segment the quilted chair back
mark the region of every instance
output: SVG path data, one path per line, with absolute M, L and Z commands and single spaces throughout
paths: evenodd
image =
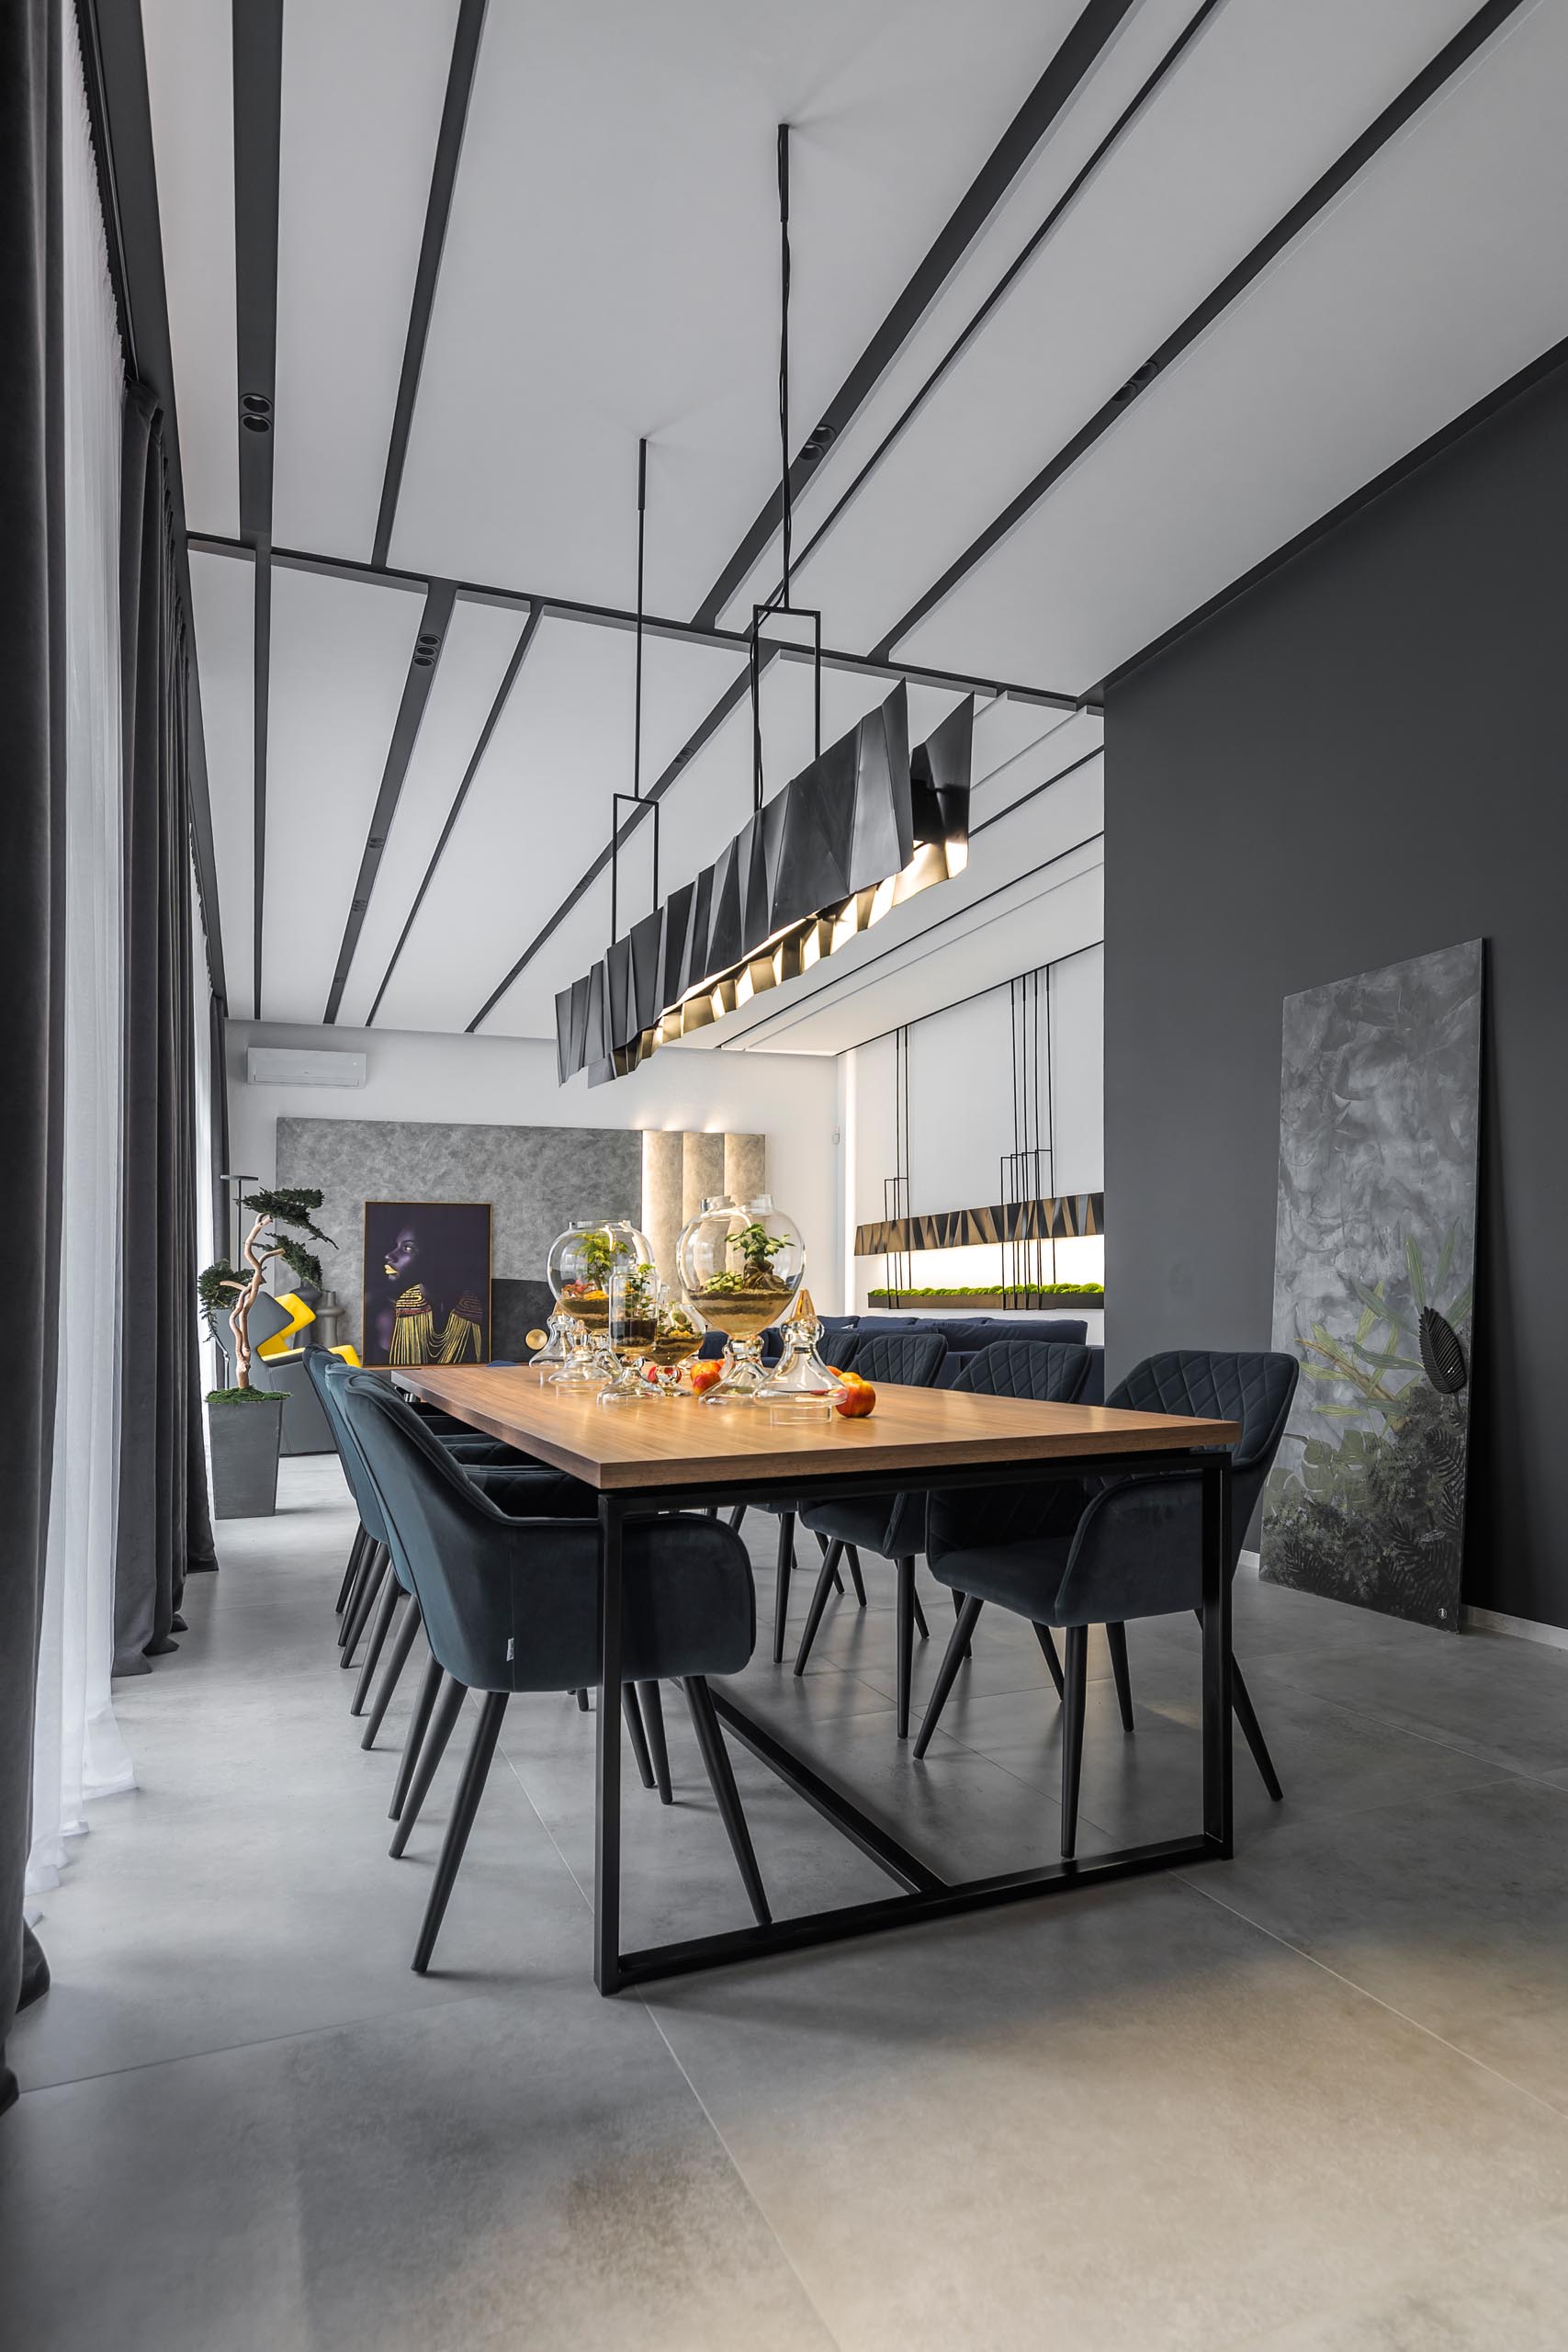
M 946 1352 L 946 1340 L 937 1335 L 898 1332 L 862 1336 L 850 1367 L 862 1378 L 872 1384 L 926 1387 L 933 1385 Z
M 376 1488 L 356 1441 L 346 1421 L 334 1382 L 347 1377 L 351 1368 L 322 1348 L 305 1351 L 304 1365 L 319 1399 L 362 1523 L 373 1542 L 387 1544 L 387 1532 Z
M 852 1325 L 827 1330 L 818 1351 L 822 1360 L 831 1368 L 842 1371 L 852 1368 L 857 1350 L 861 1343 L 861 1335 Z
M 1230 1419 L 1240 1423 L 1241 1436 L 1233 1452 L 1233 1532 L 1237 1558 L 1285 1428 L 1300 1372 L 1296 1358 L 1281 1352 L 1232 1352 L 1174 1351 L 1155 1355 L 1134 1366 L 1107 1398 L 1107 1405 L 1126 1409 Z
M 1088 1347 L 1067 1343 L 1008 1340 L 992 1343 L 974 1355 L 953 1384 L 955 1390 L 1026 1398 L 1033 1401 L 1068 1403 L 1079 1398 L 1090 1371 L 1091 1356 Z

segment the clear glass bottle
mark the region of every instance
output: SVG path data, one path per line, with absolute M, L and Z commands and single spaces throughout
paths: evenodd
M 723 1361 L 723 1375 L 715 1385 L 702 1394 L 699 1401 L 703 1407 L 742 1407 L 752 1408 L 767 1375 L 761 1356 L 761 1335 L 731 1338 Z
M 829 1419 L 841 1385 L 817 1351 L 824 1331 L 807 1292 L 801 1292 L 789 1322 L 784 1328 L 784 1350 L 779 1363 L 756 1391 L 755 1403 L 807 1419 Z
M 581 1318 L 558 1311 L 547 1317 L 547 1327 L 545 1335 L 532 1330 L 527 1336 L 529 1344 L 536 1347 L 536 1351 L 530 1359 L 528 1367 L 542 1380 L 549 1376 L 565 1363 L 569 1346 L 573 1339 L 586 1333 Z
M 787 1313 L 805 1276 L 806 1252 L 798 1229 L 766 1193 L 743 1205 L 726 1194 L 704 1201 L 700 1213 L 682 1228 L 677 1246 L 677 1271 L 686 1303 L 703 1321 L 725 1331 L 732 1340 L 754 1338 Z
M 565 1310 L 580 1316 L 592 1332 L 607 1329 L 609 1316 L 609 1283 L 616 1275 L 645 1283 L 651 1290 L 658 1279 L 651 1245 L 628 1219 L 574 1222 L 552 1245 L 547 1262 L 547 1277 L 558 1302 Z
M 595 1392 L 619 1373 L 618 1362 L 609 1353 L 604 1333 L 592 1334 L 580 1317 L 573 1318 L 579 1328 L 567 1339 L 565 1362 L 548 1379 L 547 1385 L 581 1394 Z

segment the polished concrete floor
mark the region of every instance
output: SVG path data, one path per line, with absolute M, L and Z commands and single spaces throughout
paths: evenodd
M 19 2352 L 476 2352 L 632 2346 L 638 2352 L 1562 2352 L 1568 2332 L 1568 1656 L 1497 1638 L 1437 1635 L 1242 1580 L 1236 1639 L 1288 1792 L 1272 1808 L 1238 1747 L 1238 1860 L 723 1973 L 606 2004 L 590 1983 L 592 1726 L 565 1697 L 517 1701 L 430 1977 L 407 1967 L 457 1764 L 450 1758 L 405 1860 L 388 1859 L 386 1807 L 407 1697 L 372 1754 L 361 1751 L 330 1628 L 351 1521 L 334 1464 L 288 1463 L 279 1517 L 221 1529 L 222 1573 L 192 1585 L 181 1653 L 116 1693 L 142 1786 L 104 1806 L 42 1925 L 55 1986 L 11 2043 L 25 2096 L 0 2126 L 0 2336 Z M 989 1615 L 923 1767 L 893 1739 L 891 1572 L 873 1573 L 869 1611 L 836 1603 L 805 1679 L 756 1662 L 747 1695 L 936 1861 L 968 1874 L 1055 1853 L 1058 1713 L 1027 1631 Z M 1124 1738 L 1098 1653 L 1085 1764 L 1085 1846 L 1190 1826 L 1197 1801 L 1197 1629 L 1173 1620 L 1134 1633 L 1137 1732 Z M 627 1943 L 743 1919 L 741 1891 L 675 1694 L 668 1704 L 678 1804 L 665 1811 L 627 1775 Z M 736 1769 L 776 1910 L 855 1898 L 886 1883 L 742 1754 Z M 927 1684 L 947 1621 L 945 1597 L 928 1586 Z M 752 1516 L 760 1565 L 773 1531 Z

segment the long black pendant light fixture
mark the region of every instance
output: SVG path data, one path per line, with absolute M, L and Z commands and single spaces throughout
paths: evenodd
M 592 1085 L 627 1075 L 661 1045 L 690 1035 L 824 959 L 916 894 L 961 872 L 966 863 L 975 698 L 967 696 L 921 745 L 909 745 L 907 687 L 903 683 L 825 753 L 821 747 L 821 614 L 791 604 L 791 500 L 788 431 L 789 200 L 787 126 L 778 135 L 781 246 L 780 428 L 783 583 L 776 601 L 753 607 L 749 664 L 753 728 L 753 814 L 714 863 L 658 905 L 657 831 L 654 844 L 654 910 L 618 937 L 618 881 L 613 852 L 611 940 L 606 955 L 556 999 L 558 1078 L 562 1083 L 585 1069 Z M 816 757 L 770 801 L 763 794 L 760 637 L 766 618 L 781 613 L 814 622 Z M 646 442 L 639 451 L 637 727 L 633 794 L 613 797 L 640 805 L 641 628 Z

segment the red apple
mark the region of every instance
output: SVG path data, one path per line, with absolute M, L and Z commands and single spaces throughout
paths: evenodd
M 845 1419 L 865 1418 L 874 1410 L 876 1390 L 872 1385 L 853 1375 L 849 1375 L 842 1392 L 835 1401 L 835 1410 Z

